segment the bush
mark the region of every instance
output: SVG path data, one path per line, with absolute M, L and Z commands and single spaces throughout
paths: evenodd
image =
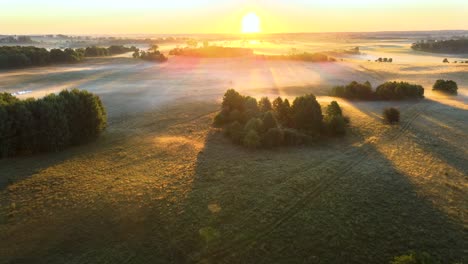
M 25 154 L 54 151 L 59 151 L 69 146 L 83 143 L 96 138 L 106 128 L 106 113 L 99 97 L 85 91 L 74 90 L 70 91 L 62 91 L 59 95 L 52 94 L 38 100 L 31 99 L 25 100 L 20 100 L 6 93 L 0 95 L 0 157 L 7 157 Z
M 307 143 L 312 140 L 311 139 L 310 137 L 296 130 L 292 129 L 284 129 L 283 132 L 284 136 L 283 137 L 283 141 L 285 145 L 293 146 L 298 145 L 302 145 Z
M 444 80 L 438 79 L 433 86 L 433 90 L 456 95 L 457 93 L 458 87 L 457 83 L 451 80 Z
M 400 121 L 400 113 L 398 109 L 394 108 L 385 108 L 383 112 L 384 119 L 390 124 L 397 123 Z
M 270 128 L 264 135 L 262 140 L 263 146 L 268 147 L 266 148 L 278 147 L 282 145 L 283 145 L 284 135 L 283 131 L 279 128 Z
M 258 134 L 255 130 L 249 130 L 245 136 L 243 140 L 243 145 L 247 147 L 248 148 L 254 149 L 259 147 L 261 144 L 260 136 Z
M 261 119 L 257 118 L 251 118 L 246 124 L 244 128 L 245 132 L 247 132 L 251 130 L 255 131 L 258 133 L 260 133 L 262 131 L 263 127 L 263 123 Z
M 234 143 L 239 144 L 242 142 L 242 139 L 244 135 L 243 131 L 243 127 L 239 122 L 235 121 L 227 126 L 225 132 L 226 136 L 228 136 Z
M 344 135 L 346 132 L 346 123 L 345 119 L 341 116 L 334 116 L 326 120 L 326 128 L 329 135 L 334 136 Z

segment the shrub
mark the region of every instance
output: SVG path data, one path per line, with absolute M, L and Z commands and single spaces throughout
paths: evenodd
M 262 140 L 263 146 L 270 148 L 273 147 L 277 147 L 283 145 L 284 135 L 283 131 L 279 128 L 270 128 L 264 135 Z
M 245 136 L 243 140 L 243 145 L 249 148 L 253 149 L 257 148 L 261 145 L 261 141 L 259 136 L 257 132 L 254 130 L 249 130 Z
M 451 80 L 444 80 L 438 79 L 433 86 L 433 90 L 447 93 L 456 95 L 457 93 L 458 87 L 457 83 Z
M 310 138 L 306 135 L 296 130 L 292 129 L 284 129 L 283 132 L 283 141 L 285 145 L 293 146 L 296 145 L 301 145 L 306 143 L 310 141 Z
M 243 127 L 239 122 L 235 121 L 227 126 L 225 132 L 226 136 L 228 136 L 234 143 L 239 144 L 242 142 L 243 135 L 244 135 L 243 131 Z
M 400 118 L 400 113 L 398 109 L 394 108 L 390 107 L 392 108 L 388 108 L 384 109 L 383 114 L 385 120 L 391 124 L 399 122 Z
M 213 122 L 213 126 L 218 127 L 218 128 L 224 126 L 222 125 L 228 124 L 228 119 L 223 111 L 220 111 L 215 117 Z
M 337 115 L 336 115 L 326 119 L 326 128 L 329 135 L 335 136 L 344 135 L 346 132 L 346 124 L 347 124 L 343 116 Z
M 256 131 L 258 134 L 263 128 L 263 123 L 261 119 L 257 118 L 251 118 L 246 124 L 244 128 L 245 132 L 247 132 L 251 130 Z

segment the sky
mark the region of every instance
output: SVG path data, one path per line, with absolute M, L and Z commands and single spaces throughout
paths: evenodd
M 65 0 L 0 0 L 0 34 L 163 34 L 238 33 L 242 32 L 242 17 L 249 13 L 255 13 L 260 19 L 261 33 L 326 32 L 348 32 L 381 31 L 468 29 L 468 0 L 268 0 L 186 0 L 158 0 L 154 1 L 142 0 L 81 0 L 77 1 Z

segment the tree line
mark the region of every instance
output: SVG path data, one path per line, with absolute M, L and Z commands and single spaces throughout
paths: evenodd
M 417 42 L 412 44 L 412 48 L 413 50 L 429 52 L 436 53 L 468 53 L 468 41 L 467 37 L 462 39 L 456 39 L 436 41 L 432 40 L 422 41 Z
M 74 89 L 70 91 L 65 90 L 57 94 L 51 94 L 37 100 L 32 98 L 25 100 L 20 100 L 14 96 L 8 93 L 0 93 L 0 158 L 44 152 L 60 151 L 69 146 L 77 145 L 85 143 L 97 138 L 106 127 L 107 119 L 105 109 L 99 97 L 89 92 Z
M 412 84 L 405 82 L 386 82 L 376 87 L 375 92 L 370 84 L 367 80 L 365 83 L 361 83 L 354 81 L 346 85 L 333 87 L 330 93 L 331 96 L 340 97 L 348 99 L 371 100 L 394 100 L 413 99 L 417 99 L 424 98 L 424 88 L 420 85 Z
M 85 57 L 107 56 L 125 53 L 136 50 L 136 47 L 112 46 L 107 48 L 94 46 L 85 48 L 73 49 L 69 48 L 65 49 L 51 49 L 50 51 L 44 48 L 40 48 L 32 46 L 2 46 L 0 49 L 0 69 L 20 68 L 32 66 L 44 66 L 56 63 L 73 63 L 81 61 Z
M 224 95 L 220 113 L 214 119 L 214 126 L 223 128 L 224 134 L 234 143 L 250 148 L 257 148 L 264 147 L 268 148 L 275 147 L 293 145 L 299 145 L 314 142 L 321 136 L 338 136 L 346 134 L 346 126 L 349 122 L 348 118 L 344 116 L 340 107 L 336 101 L 331 102 L 331 104 L 325 108 L 325 116 L 322 112 L 322 109 L 315 96 L 311 94 L 306 95 L 295 98 L 291 105 L 288 99 L 277 98 L 272 102 L 266 97 L 261 98 L 258 102 L 255 98 L 248 96 L 243 96 L 233 89 L 229 89 Z

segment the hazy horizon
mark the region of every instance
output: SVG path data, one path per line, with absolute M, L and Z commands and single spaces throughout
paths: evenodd
M 350 2 L 341 0 L 305 2 L 301 0 L 283 1 L 253 1 L 243 0 L 237 1 L 223 0 L 212 3 L 206 0 L 158 2 L 152 2 L 139 0 L 131 2 L 121 1 L 102 1 L 96 2 L 88 0 L 72 3 L 55 0 L 34 1 L 30 0 L 20 0 L 13 2 L 1 0 L 2 10 L 0 14 L 1 34 L 71 34 L 75 35 L 92 34 L 236 34 L 242 32 L 241 20 L 247 13 L 255 13 L 260 19 L 259 32 L 268 34 L 280 33 L 321 33 L 354 32 L 407 31 L 449 30 L 461 30 L 468 29 L 468 21 L 465 17 L 468 9 L 468 2 L 460 0 L 450 0 L 442 2 L 433 0 L 427 1 L 414 0 L 410 1 L 397 0 L 393 1 L 385 0 L 379 1 L 361 0 Z

